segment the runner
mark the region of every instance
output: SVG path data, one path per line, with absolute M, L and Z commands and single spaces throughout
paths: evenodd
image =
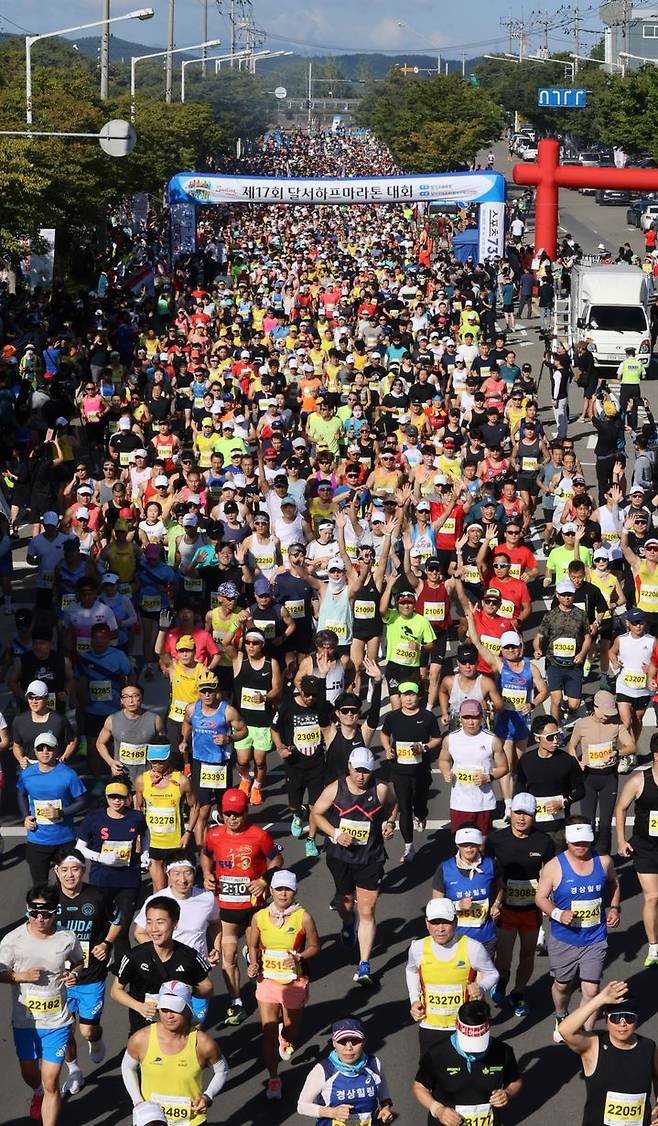
M 133 785 L 138 774 L 146 765 L 147 749 L 149 744 L 160 741 L 164 735 L 164 722 L 158 713 L 145 709 L 143 705 L 144 690 L 140 685 L 126 684 L 121 688 L 120 697 L 121 709 L 107 716 L 96 741 L 96 748 L 99 756 L 107 765 L 114 776 L 123 777 L 128 776 Z M 110 753 L 110 743 L 114 752 Z
M 653 734 L 650 741 L 651 763 L 647 770 L 634 772 L 624 785 L 616 806 L 615 815 L 618 854 L 625 858 L 631 857 L 643 894 L 642 918 L 648 943 L 648 949 L 644 964 L 649 967 L 658 963 L 658 734 Z M 629 841 L 627 832 L 626 819 L 631 805 L 635 805 L 635 817 L 633 833 Z
M 172 852 L 187 846 L 193 830 L 184 827 L 182 817 L 182 803 L 191 791 L 189 780 L 178 770 L 172 770 L 172 753 L 169 744 L 153 743 L 147 747 L 147 769 L 136 777 L 135 784 L 135 807 L 144 814 L 149 833 L 149 865 L 154 891 L 163 890 L 166 885 L 165 864 Z
M 199 679 L 199 701 L 187 705 L 181 731 L 180 748 L 187 767 L 189 763 L 189 749 L 191 744 L 192 756 L 191 771 L 190 822 L 198 848 L 203 844 L 213 799 L 220 805 L 222 794 L 232 787 L 232 762 L 235 739 L 243 739 L 248 729 L 238 711 L 221 698 L 218 679 L 213 672 L 204 672 Z
M 476 699 L 470 698 L 462 703 L 459 710 L 461 728 L 444 736 L 439 759 L 439 768 L 447 785 L 451 787 L 450 802 L 450 825 L 453 833 L 463 825 L 477 825 L 485 838 L 492 829 L 496 800 L 492 787 L 492 780 L 502 778 L 508 771 L 507 760 L 500 739 L 484 729 L 482 704 Z
M 266 655 L 266 638 L 259 628 L 247 627 L 243 639 L 244 651 L 238 653 L 233 662 L 234 690 L 241 718 L 246 726 L 246 734 L 238 737 L 235 748 L 240 772 L 240 787 L 249 793 L 251 805 L 260 805 L 263 801 L 262 789 L 267 773 L 267 755 L 273 746 L 271 730 L 277 703 L 282 692 L 282 675 L 279 661 Z M 253 761 L 254 778 L 252 783 L 250 777 L 250 762 Z
M 381 740 L 386 758 L 392 762 L 390 778 L 397 801 L 400 833 L 405 844 L 401 863 L 411 863 L 416 855 L 413 840 L 414 828 L 423 833 L 427 822 L 429 793 L 431 786 L 431 763 L 433 754 L 441 745 L 441 738 L 437 721 L 431 710 L 419 707 L 419 685 L 411 681 L 399 684 L 400 709 L 386 714 L 381 729 Z
M 630 757 L 632 762 L 636 746 L 634 740 L 620 721 L 617 701 L 611 693 L 601 690 L 594 695 L 592 716 L 576 720 L 568 748 L 569 753 L 579 761 L 584 774 L 585 793 L 581 802 L 581 811 L 589 819 L 595 834 L 598 850 L 606 855 L 611 852 L 612 819 L 617 797 L 618 775 Z M 597 806 L 598 810 L 598 838 L 596 834 Z
M 365 1052 L 366 1035 L 360 1020 L 344 1018 L 332 1023 L 332 1050 L 328 1056 L 313 1067 L 306 1078 L 297 1105 L 297 1113 L 321 1121 L 348 1121 L 353 1114 L 359 1115 L 359 1121 L 392 1122 L 395 1116 L 387 1081 L 378 1058 Z M 361 1079 L 355 1093 L 347 1094 L 355 1088 L 354 1077 Z M 328 1118 L 327 1109 L 332 1117 Z
M 19 809 L 26 831 L 26 860 L 33 880 L 46 884 L 51 866 L 61 847 L 75 843 L 74 817 L 86 806 L 86 787 L 74 770 L 61 761 L 55 736 L 46 732 L 36 736 L 34 747 L 36 762 L 23 770 L 17 779 L 16 794 Z

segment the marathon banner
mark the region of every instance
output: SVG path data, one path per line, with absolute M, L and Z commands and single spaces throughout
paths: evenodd
M 505 202 L 484 202 L 479 206 L 478 227 L 478 257 L 480 262 L 485 262 L 489 257 L 504 256 L 505 238 Z
M 306 179 L 185 173 L 179 173 L 170 180 L 168 192 L 170 205 L 183 202 L 193 202 L 200 205 L 226 204 L 275 203 L 305 205 L 345 205 L 428 201 L 479 203 L 487 201 L 503 204 L 505 197 L 505 179 L 500 173 L 479 171 L 468 173 L 338 179 L 328 178 Z

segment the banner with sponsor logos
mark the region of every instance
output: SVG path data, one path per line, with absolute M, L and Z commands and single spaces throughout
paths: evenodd
M 506 185 L 504 175 L 494 171 L 475 172 L 387 177 L 331 178 L 306 179 L 224 175 L 187 172 L 178 173 L 169 181 L 168 194 L 170 209 L 191 204 L 199 205 L 230 204 L 354 205 L 368 203 L 389 204 L 425 201 L 455 202 L 466 205 L 480 204 L 480 230 L 479 249 L 481 258 L 504 253 L 504 208 Z

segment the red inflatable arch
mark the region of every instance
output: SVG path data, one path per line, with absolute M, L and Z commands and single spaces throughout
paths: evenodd
M 651 191 L 658 190 L 658 169 L 577 167 L 573 165 L 565 166 L 560 165 L 560 142 L 555 139 L 544 139 L 538 142 L 538 162 L 517 164 L 513 170 L 513 179 L 516 184 L 536 187 L 535 226 L 535 249 L 543 248 L 552 260 L 556 259 L 558 236 L 558 191 L 559 187 L 576 188 L 604 188 Z

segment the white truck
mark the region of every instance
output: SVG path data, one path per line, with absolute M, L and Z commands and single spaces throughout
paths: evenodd
M 652 279 L 638 267 L 623 264 L 605 265 L 585 265 L 577 264 L 572 267 L 569 306 L 569 342 L 571 346 L 585 338 L 588 342 L 597 366 L 616 368 L 625 357 L 625 348 L 634 347 L 641 362 L 647 368 L 651 358 L 651 345 L 648 310 L 652 291 Z

